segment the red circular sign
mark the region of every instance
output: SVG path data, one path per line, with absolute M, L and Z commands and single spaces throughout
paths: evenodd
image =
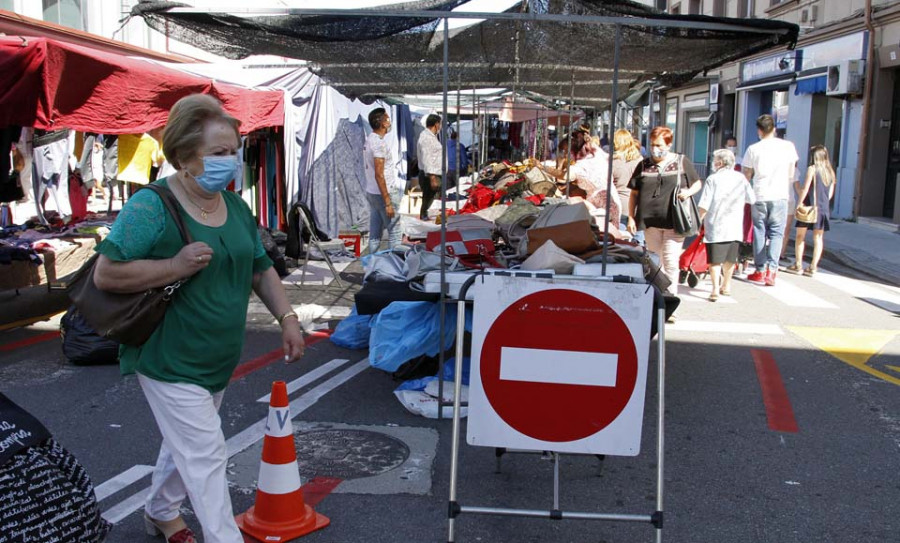
M 506 308 L 496 319 L 486 335 L 480 356 L 480 373 L 485 395 L 498 416 L 518 432 L 535 439 L 552 442 L 567 442 L 586 438 L 604 429 L 620 415 L 633 393 L 637 377 L 637 354 L 629 328 L 614 310 L 597 298 L 578 291 L 566 289 L 550 289 L 527 295 Z M 615 386 L 578 385 L 500 379 L 502 347 L 595 353 L 618 355 Z M 545 364 L 554 365 L 553 359 L 547 359 Z

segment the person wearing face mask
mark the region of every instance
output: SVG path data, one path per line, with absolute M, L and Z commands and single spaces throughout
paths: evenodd
M 677 290 L 679 258 L 683 249 L 684 237 L 675 232 L 672 214 L 672 200 L 674 192 L 681 201 L 693 196 L 701 190 L 702 182 L 691 162 L 681 155 L 670 151 L 674 133 L 667 127 L 658 125 L 649 133 L 650 157 L 640 162 L 636 167 L 628 186 L 631 190 L 627 223 L 627 229 L 632 235 L 643 229 L 647 248 L 660 256 L 662 269 L 670 280 L 669 292 L 675 294 Z
M 197 540 L 178 512 L 185 497 L 189 497 L 207 543 L 240 543 L 244 541 L 235 522 L 226 477 L 227 452 L 218 412 L 226 387 L 241 356 L 249 297 L 253 290 L 280 323 L 285 361 L 296 361 L 305 351 L 300 325 L 259 237 L 255 220 L 245 202 L 237 194 L 224 190 L 242 170 L 237 155 L 240 144 L 239 121 L 224 112 L 219 102 L 207 95 L 193 95 L 180 99 L 171 109 L 163 136 L 163 151 L 176 173 L 153 183 L 172 192 L 194 243 L 184 245 L 177 227 L 156 191 L 139 190 L 124 206 L 106 239 L 97 246 L 100 254 L 95 267 L 95 285 L 110 292 L 131 293 L 183 281 L 158 328 L 142 347 L 121 346 L 120 363 L 123 375 L 135 373 L 163 437 L 145 508 L 144 521 L 149 535 L 162 535 L 168 543 L 189 543 Z
M 725 149 L 729 151 L 733 154 L 735 158 L 734 163 L 734 171 L 741 172 L 741 156 L 738 152 L 737 141 L 735 137 L 727 137 L 726 142 Z
M 383 233 L 387 229 L 389 237 L 389 247 L 393 249 L 401 244 L 402 238 L 399 210 L 404 188 L 403 182 L 396 175 L 391 147 L 386 137 L 392 126 L 390 117 L 384 108 L 376 108 L 369 113 L 368 120 L 373 131 L 367 137 L 364 149 L 364 162 L 366 178 L 366 190 L 370 214 L 369 251 L 371 255 L 379 249 Z

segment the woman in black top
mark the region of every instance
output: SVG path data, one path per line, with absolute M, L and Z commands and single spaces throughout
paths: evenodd
M 677 190 L 677 197 L 683 201 L 701 191 L 702 183 L 691 162 L 682 155 L 669 151 L 673 140 L 673 133 L 668 127 L 659 126 L 652 129 L 649 136 L 651 155 L 637 166 L 628 185 L 631 190 L 627 228 L 633 234 L 639 230 L 644 230 L 647 248 L 660 256 L 662 268 L 671 282 L 669 289 L 672 294 L 677 293 L 678 263 L 683 247 L 684 237 L 674 231 L 672 212 L 673 193 Z

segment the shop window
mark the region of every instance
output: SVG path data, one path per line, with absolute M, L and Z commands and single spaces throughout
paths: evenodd
M 690 0 L 688 7 L 688 14 L 702 14 L 702 0 Z
M 10 11 L 14 11 L 14 0 L 0 0 L 0 9 Z
M 665 124 L 673 133 L 677 134 L 677 124 L 678 102 L 678 98 L 671 98 L 666 101 L 666 113 Z
M 43 20 L 80 30 L 84 30 L 84 23 L 82 7 L 82 0 L 43 0 Z
M 655 5 L 656 9 L 657 9 L 664 12 L 667 11 L 668 7 L 668 0 L 655 0 Z
M 713 0 L 713 16 L 722 17 L 726 16 L 726 0 Z
M 770 0 L 770 7 L 772 7 L 782 3 L 783 0 Z

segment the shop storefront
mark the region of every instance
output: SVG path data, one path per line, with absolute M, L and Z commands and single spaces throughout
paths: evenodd
M 853 211 L 862 107 L 861 86 L 844 84 L 848 80 L 860 81 L 865 62 L 852 63 L 847 61 L 865 61 L 867 33 L 861 31 L 807 45 L 801 48 L 742 63 L 739 99 L 738 143 L 742 150 L 758 140 L 755 119 L 764 112 L 774 116 L 778 135 L 794 143 L 800 157 L 798 172 L 805 171 L 811 145 L 825 145 L 831 156 L 838 178 L 832 213 L 835 218 L 852 218 Z M 832 81 L 829 86 L 829 68 L 832 73 Z

